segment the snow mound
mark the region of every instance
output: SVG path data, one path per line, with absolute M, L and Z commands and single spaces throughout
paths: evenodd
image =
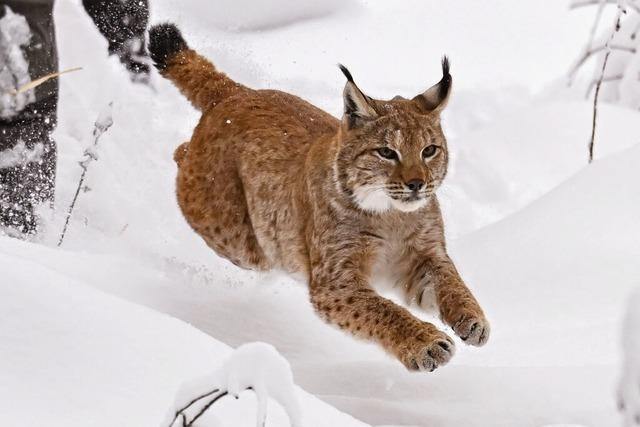
M 283 407 L 288 415 L 291 427 L 302 427 L 301 412 L 294 390 L 293 376 L 288 362 L 277 351 L 273 346 L 265 343 L 248 343 L 237 348 L 227 359 L 218 370 L 205 378 L 195 381 L 181 390 L 165 425 L 178 427 L 186 421 L 191 423 L 206 411 L 218 400 L 228 394 L 238 399 L 241 392 L 252 389 L 256 395 L 258 405 L 256 427 L 263 427 L 266 423 L 268 399 L 271 397 Z
M 440 193 L 446 216 L 445 223 L 452 235 L 461 235 L 477 229 L 517 211 L 554 188 L 586 166 L 588 157 L 587 147 L 591 134 L 592 106 L 589 102 L 557 101 L 548 103 L 538 103 L 500 116 L 494 121 L 477 130 L 451 138 L 449 145 L 452 151 L 451 172 Z M 602 158 L 637 144 L 640 131 L 640 113 L 612 105 L 600 105 L 594 157 Z M 456 117 L 451 117 L 451 126 L 455 126 Z

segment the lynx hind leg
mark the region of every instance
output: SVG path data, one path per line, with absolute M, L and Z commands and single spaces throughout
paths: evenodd
M 176 157 L 184 156 L 177 161 L 179 167 L 176 191 L 178 202 L 185 218 L 191 226 L 217 254 L 243 268 L 257 270 L 267 270 L 271 267 L 258 242 L 253 229 L 247 207 L 242 186 L 232 162 L 215 161 L 199 156 L 190 155 L 188 151 L 182 155 L 178 153 L 185 144 L 176 149 Z
M 312 284 L 311 295 L 312 303 L 322 318 L 361 338 L 376 341 L 387 351 L 395 356 L 410 370 L 432 371 L 448 362 L 455 353 L 455 345 L 452 339 L 431 324 L 417 319 L 405 309 L 378 295 L 372 289 L 365 287 L 349 290 L 346 285 Z

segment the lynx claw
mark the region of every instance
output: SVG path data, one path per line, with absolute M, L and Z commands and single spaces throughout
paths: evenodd
M 475 346 L 481 346 L 487 343 L 490 333 L 490 326 L 487 320 L 483 318 L 468 317 L 464 317 L 453 326 L 454 332 L 467 344 Z

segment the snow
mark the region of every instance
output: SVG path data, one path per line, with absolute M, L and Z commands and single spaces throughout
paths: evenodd
M 0 351 L 1 368 L 0 397 L 4 424 L 26 426 L 70 426 L 74 425 L 111 426 L 116 425 L 161 426 L 174 394 L 186 379 L 207 376 L 215 365 L 233 353 L 227 346 L 179 320 L 102 293 L 52 267 L 43 266 L 37 256 L 34 260 L 20 255 L 21 250 L 31 253 L 33 244 L 0 237 L 0 269 L 3 273 L 3 281 L 0 287 Z M 361 427 L 366 426 L 336 411 L 296 388 L 302 410 L 318 421 L 307 425 Z M 270 367 L 279 368 L 285 386 L 290 386 L 291 378 L 286 378 L 285 362 L 271 348 L 265 349 L 264 345 L 245 349 L 244 357 L 269 354 Z M 243 415 L 256 405 L 243 397 L 241 411 L 222 410 L 229 413 L 229 426 L 242 425 Z M 271 395 L 293 400 L 291 387 L 279 393 L 277 381 L 281 378 L 269 378 L 269 373 L 263 373 L 268 380 L 265 384 Z M 232 369 L 248 360 L 230 359 Z M 274 411 L 274 420 L 283 420 L 281 413 Z
M 27 148 L 24 141 L 18 141 L 13 147 L 0 151 L 0 169 L 5 168 L 9 168 L 20 165 L 24 165 L 31 162 L 35 162 L 41 160 L 44 152 L 44 147 L 42 143 L 35 143 L 32 149 Z
M 290 25 L 299 21 L 317 18 L 336 13 L 353 5 L 353 0 L 325 0 L 320 2 L 313 0 L 260 0 L 256 1 L 248 0 L 209 0 L 204 6 L 202 0 L 166 0 L 161 7 L 171 10 L 180 10 L 184 8 L 188 10 L 204 9 L 202 13 L 195 16 L 189 16 L 191 20 L 196 19 L 199 24 L 216 27 L 231 31 L 249 30 L 254 31 L 263 30 L 285 25 Z
M 441 195 L 445 206 L 452 216 L 447 223 L 450 235 L 455 236 L 470 232 L 515 212 L 551 190 L 583 168 L 588 160 L 586 148 L 591 136 L 592 104 L 587 102 L 564 100 L 539 102 L 500 115 L 498 120 L 455 138 L 451 144 L 455 147 L 451 162 L 451 171 Z M 640 131 L 640 123 L 636 112 L 623 108 L 604 104 L 599 107 L 600 120 L 596 135 L 595 158 L 602 158 L 637 144 Z
M 5 14 L 0 20 L 0 119 L 6 120 L 14 116 L 29 104 L 35 101 L 35 94 L 33 90 L 29 90 L 16 94 L 12 92 L 32 81 L 28 70 L 28 64 L 21 48 L 29 43 L 31 36 L 30 29 L 25 18 L 13 12 L 8 6 L 4 6 Z
M 640 291 L 636 290 L 632 295 L 628 304 L 623 333 L 623 340 L 624 358 L 619 387 L 619 408 L 623 414 L 623 426 L 628 427 L 640 425 L 640 316 Z
M 15 425 L 160 425 L 177 400 L 189 397 L 178 390 L 188 380 L 207 387 L 210 375 L 231 353 L 230 348 L 257 341 L 271 344 L 290 364 L 305 426 L 519 426 L 620 425 L 615 397 L 623 355 L 619 343 L 622 310 L 640 274 L 638 181 L 639 177 L 638 112 L 608 105 L 601 107 L 595 163 L 587 167 L 586 147 L 590 130 L 590 104 L 558 90 L 535 91 L 558 86 L 588 33 L 592 15 L 568 11 L 565 2 L 438 2 L 432 1 L 360 2 L 302 20 L 267 15 L 256 31 L 225 31 L 238 23 L 210 25 L 223 14 L 194 0 L 152 2 L 152 21 L 177 20 L 187 39 L 233 77 L 253 87 L 278 87 L 303 97 L 338 115 L 344 81 L 335 63 L 347 62 L 363 90 L 372 96 L 417 95 L 439 79 L 439 59 L 444 52 L 452 56 L 455 91 L 444 121 L 452 152 L 452 170 L 441 193 L 451 255 L 492 322 L 492 339 L 481 350 L 459 344 L 457 354 L 446 367 L 431 374 L 410 373 L 372 344 L 356 340 L 325 324 L 314 314 L 303 282 L 279 273 L 260 274 L 244 271 L 215 256 L 185 223 L 175 203 L 173 149 L 188 138 L 199 117 L 174 87 L 154 74 L 151 87 L 132 84 L 117 58 L 107 58 L 105 44 L 77 2 L 56 2 L 61 69 L 82 66 L 84 71 L 61 77 L 60 122 L 55 136 L 59 149 L 57 209 L 41 242 L 31 243 L 0 237 L 0 305 L 0 397 L 4 422 Z M 92 143 L 92 124 L 102 108 L 113 100 L 113 124 L 95 151 L 100 160 L 92 165 L 62 248 L 54 248 L 82 169 L 77 163 Z M 218 401 L 202 420 L 204 425 L 253 425 L 257 418 L 255 393 L 248 391 Z M 289 425 L 284 409 L 273 401 L 268 404 L 267 427 Z M 259 15 L 260 4 L 246 16 Z

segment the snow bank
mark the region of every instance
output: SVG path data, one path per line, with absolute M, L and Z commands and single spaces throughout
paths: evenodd
M 449 143 L 452 151 L 451 171 L 444 184 L 440 197 L 447 217 L 445 222 L 452 236 L 462 235 L 509 215 L 548 192 L 586 166 L 588 161 L 588 143 L 590 139 L 592 118 L 592 104 L 585 101 L 542 101 L 501 114 L 497 118 L 472 131 L 454 136 Z M 637 144 L 640 133 L 640 116 L 638 112 L 610 105 L 601 105 L 596 136 L 595 157 L 602 158 Z M 455 109 L 446 124 L 455 127 Z
M 228 352 L 228 348 L 180 321 L 96 291 L 53 269 L 42 266 L 38 259 L 31 260 L 15 255 L 13 248 L 29 248 L 31 244 L 0 237 L 0 270 L 2 274 L 0 294 L 0 399 L 4 424 L 9 425 L 34 426 L 51 425 L 81 425 L 104 426 L 125 425 L 150 426 L 159 425 L 176 389 L 186 377 L 206 374 L 207 370 L 202 361 L 215 360 Z
M 225 345 L 176 319 L 99 292 L 61 272 L 71 268 L 74 256 L 6 237 L 0 237 L 0 269 L 2 276 L 0 287 L 0 396 L 3 420 L 7 425 L 34 426 L 50 425 L 133 426 L 166 426 L 163 420 L 175 392 L 187 378 L 208 377 L 211 368 L 231 355 L 220 372 L 226 375 L 209 384 L 219 384 L 236 394 L 248 384 L 252 385 L 261 398 L 257 402 L 264 406 L 267 393 L 282 404 L 299 427 L 300 412 L 311 419 L 305 426 L 316 427 L 367 427 L 294 387 L 287 362 L 271 347 L 263 344 L 244 347 L 233 352 Z M 250 425 L 245 420 L 255 418 L 256 402 L 243 396 L 240 403 L 223 405 L 214 412 L 224 415 L 224 426 Z M 286 414 L 270 405 L 268 426 L 289 426 Z M 55 257 L 61 255 L 69 261 L 67 266 L 56 265 Z M 95 272 L 99 264 L 83 266 Z M 32 256 L 21 256 L 24 251 Z

